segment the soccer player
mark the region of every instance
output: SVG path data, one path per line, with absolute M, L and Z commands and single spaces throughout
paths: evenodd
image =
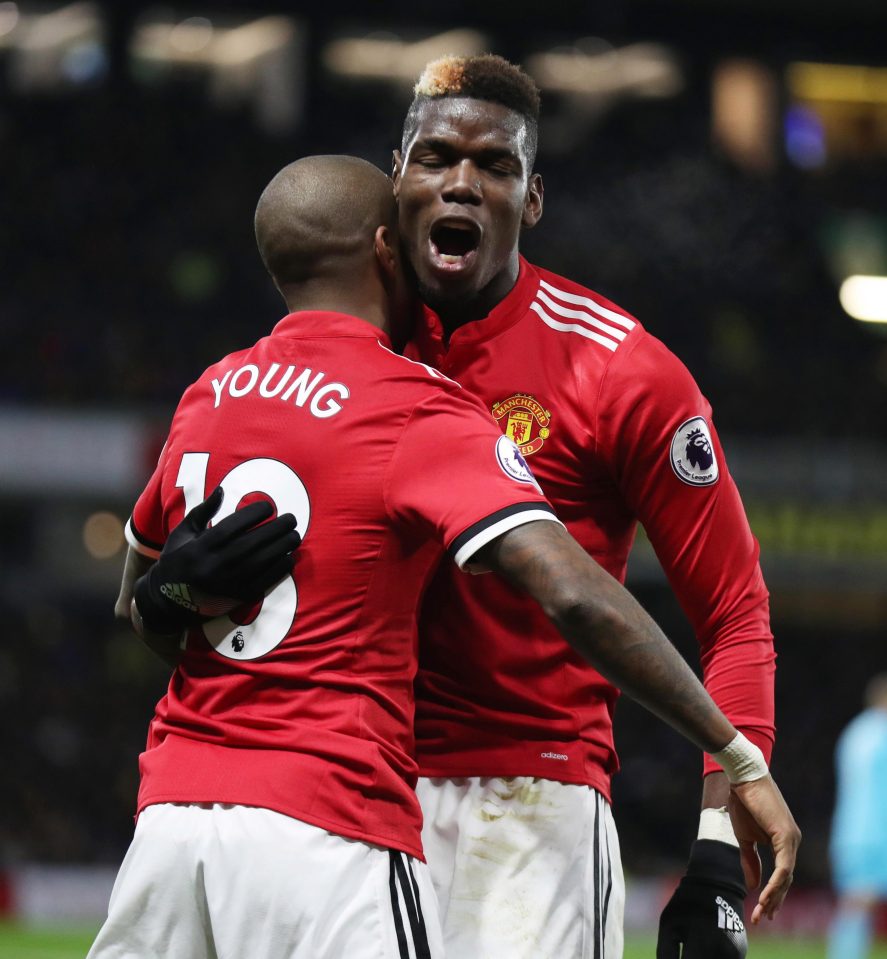
M 750 530 L 705 398 L 683 364 L 624 310 L 582 285 L 529 263 L 518 254 L 521 231 L 536 226 L 543 212 L 543 179 L 534 169 L 540 96 L 530 76 L 497 56 L 435 60 L 420 77 L 393 162 L 402 238 L 425 308 L 412 355 L 434 366 L 481 398 L 506 435 L 515 441 L 567 528 L 590 555 L 621 581 L 640 520 L 697 635 L 706 687 L 727 715 L 769 758 L 773 742 L 773 648 L 766 590 Z M 554 955 L 562 959 L 621 955 L 624 889 L 616 834 L 610 810 L 610 781 L 618 766 L 611 727 L 618 690 L 568 648 L 538 609 L 497 577 L 462 578 L 443 565 L 428 588 L 420 622 L 421 654 L 416 693 L 416 730 L 425 848 L 438 892 L 449 954 L 497 959 Z M 745 955 L 743 900 L 761 874 L 754 842 L 727 814 L 727 778 L 706 758 L 699 831 L 685 878 L 661 917 L 658 959 L 705 957 Z
M 130 546 L 118 608 L 131 606 L 136 629 L 174 647 L 179 623 L 190 623 L 167 694 L 158 706 L 142 758 L 136 833 L 112 893 L 109 915 L 89 955 L 94 959 L 156 955 L 168 957 L 260 956 L 264 959 L 418 959 L 443 955 L 434 894 L 422 858 L 412 745 L 412 683 L 417 668 L 415 611 L 423 585 L 444 548 L 461 568 L 492 569 L 535 597 L 568 640 L 601 671 L 715 757 L 732 778 L 734 796 L 755 828 L 775 842 L 777 866 L 760 908 L 777 910 L 789 885 L 799 836 L 760 752 L 720 712 L 682 659 L 628 593 L 581 549 L 558 522 L 513 442 L 501 435 L 481 404 L 453 381 L 388 349 L 402 301 L 391 182 L 363 160 L 325 157 L 297 161 L 272 180 L 257 206 L 256 231 L 261 254 L 290 311 L 269 336 L 210 367 L 180 400 L 159 465 L 134 510 L 128 529 Z M 303 540 L 294 564 L 253 609 L 232 608 L 291 553 L 293 520 Z M 134 551 L 156 560 L 141 577 Z
M 870 950 L 876 906 L 887 899 L 887 754 L 887 674 L 879 674 L 869 681 L 865 693 L 866 709 L 851 722 L 841 734 L 836 750 L 837 799 L 832 827 L 830 850 L 835 886 L 839 896 L 837 911 L 831 928 L 828 959 L 865 959 Z
M 416 669 L 415 603 L 443 545 L 463 568 L 492 539 L 533 520 L 561 528 L 511 442 L 501 437 L 480 403 L 445 377 L 391 351 L 406 290 L 396 248 L 396 211 L 390 178 L 362 159 L 306 158 L 285 168 L 267 185 L 254 221 L 261 256 L 291 311 L 266 338 L 210 367 L 182 397 L 156 471 L 136 504 L 128 529 L 131 551 L 159 561 L 133 584 L 140 565 L 130 552 L 118 608 L 133 610 L 134 624 L 178 666 L 157 709 L 141 761 L 137 827 L 90 959 L 142 956 L 195 959 L 223 956 L 269 959 L 439 959 L 443 952 L 435 899 L 422 855 L 412 738 L 412 684 Z M 224 597 L 255 593 L 241 572 L 258 551 L 272 568 L 293 544 L 253 524 L 274 511 L 285 528 L 295 519 L 304 544 L 256 609 L 207 618 L 227 605 L 206 598 L 207 581 Z M 176 657 L 180 616 L 194 625 Z M 248 522 L 232 529 L 230 519 L 239 505 Z M 223 582 L 219 568 L 235 570 Z

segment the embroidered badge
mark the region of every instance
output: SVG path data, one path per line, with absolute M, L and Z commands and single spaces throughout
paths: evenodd
M 551 413 L 543 408 L 533 396 L 518 392 L 505 400 L 494 404 L 492 414 L 501 425 L 504 435 L 515 443 L 524 457 L 538 452 L 550 435 Z
M 703 417 L 697 416 L 687 420 L 677 429 L 671 444 L 670 455 L 672 468 L 679 479 L 689 485 L 700 486 L 710 485 L 718 481 L 719 469 L 707 422 Z
M 504 472 L 511 478 L 519 482 L 532 485 L 541 493 L 542 491 L 531 470 L 516 444 L 506 436 L 500 436 L 496 442 L 495 450 L 498 463 Z

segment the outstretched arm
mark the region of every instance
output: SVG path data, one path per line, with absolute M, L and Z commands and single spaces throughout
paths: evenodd
M 731 778 L 731 799 L 743 807 L 761 839 L 773 845 L 777 866 L 754 911 L 753 922 L 765 914 L 772 917 L 781 905 L 790 885 L 801 833 L 767 769 L 760 751 L 739 734 L 712 700 L 691 669 L 646 612 L 620 584 L 588 556 L 561 526 L 537 521 L 512 529 L 484 547 L 477 559 L 535 598 L 570 644 L 605 677 L 714 758 Z
M 535 598 L 565 638 L 602 675 L 709 754 L 722 749 L 737 732 L 712 701 L 691 669 L 651 618 L 620 583 L 594 562 L 564 528 L 554 523 L 528 523 L 502 535 L 486 547 L 481 558 L 486 565 Z

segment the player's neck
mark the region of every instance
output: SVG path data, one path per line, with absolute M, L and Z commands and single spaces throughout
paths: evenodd
M 514 263 L 494 277 L 485 287 L 470 298 L 446 300 L 435 297 L 430 291 L 422 298 L 438 316 L 448 340 L 454 331 L 469 323 L 483 319 L 506 298 L 516 284 L 519 271 L 519 263 L 515 255 Z
M 368 322 L 388 334 L 390 325 L 386 303 L 381 300 L 375 289 L 371 291 L 349 288 L 346 280 L 338 284 L 318 283 L 293 285 L 282 291 L 287 308 L 290 313 L 309 311 L 314 312 L 335 312 L 355 316 Z
M 502 298 L 490 300 L 475 300 L 467 304 L 442 303 L 438 304 L 431 302 L 427 304 L 438 316 L 443 330 L 445 343 L 448 343 L 455 331 L 464 326 L 476 321 L 483 320 L 498 304 Z

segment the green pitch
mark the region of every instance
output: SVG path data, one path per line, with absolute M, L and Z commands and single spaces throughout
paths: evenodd
M 0 923 L 0 959 L 84 959 L 96 935 L 97 927 L 75 929 L 33 928 L 11 923 Z
M 749 944 L 748 959 L 825 959 L 825 946 L 823 942 L 814 940 L 793 940 L 770 938 L 756 938 L 752 936 Z M 623 959 L 655 959 L 655 939 L 630 938 L 626 943 Z M 870 954 L 869 959 L 887 959 L 887 944 L 879 943 Z
M 41 928 L 36 929 L 9 923 L 0 923 L 0 959 L 84 959 L 96 933 L 94 928 L 71 930 Z M 752 939 L 749 950 L 749 959 L 824 959 L 825 953 L 824 944 L 817 942 L 806 942 L 768 939 Z M 655 959 L 655 941 L 651 938 L 646 939 L 632 938 L 626 944 L 624 959 Z M 881 943 L 871 954 L 870 959 L 887 959 L 887 945 Z

